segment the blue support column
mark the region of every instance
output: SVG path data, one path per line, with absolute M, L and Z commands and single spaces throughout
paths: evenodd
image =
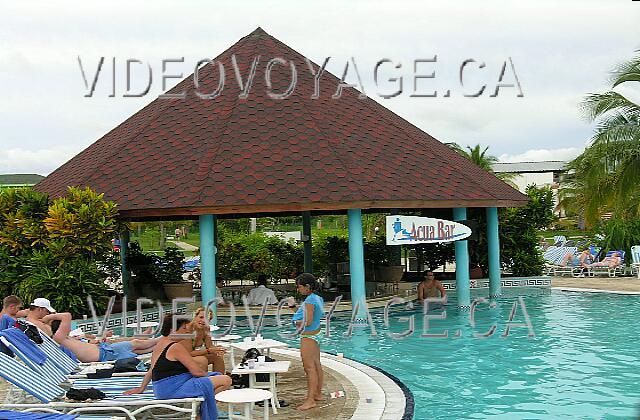
M 313 272 L 312 253 L 312 247 L 311 224 L 311 217 L 309 211 L 302 212 L 303 225 L 303 229 L 302 233 L 307 239 L 303 242 L 304 250 L 304 272 L 311 273 Z
M 126 256 L 130 239 L 129 231 L 125 231 L 120 233 L 120 247 L 121 269 L 122 281 L 123 293 L 126 297 L 130 295 L 131 279 L 131 272 L 127 269 Z
M 350 282 L 351 292 L 352 310 L 355 309 L 355 303 L 360 301 L 361 305 L 365 302 L 365 281 L 364 258 L 364 253 L 361 209 L 348 209 L 348 216 L 349 252 L 350 260 Z M 365 319 L 366 316 L 362 307 L 357 315 L 357 319 Z
M 498 224 L 499 224 L 497 207 L 491 207 L 486 209 L 487 221 L 487 231 L 488 253 L 490 288 L 489 293 L 490 297 L 497 297 L 501 295 L 501 281 L 500 258 L 500 248 Z
M 460 240 L 454 242 L 455 246 L 456 268 L 456 288 L 459 308 L 470 308 L 470 280 L 469 265 L 468 240 Z M 453 217 L 454 221 L 459 221 L 466 220 L 467 216 L 466 208 L 453 208 Z
M 216 298 L 216 251 L 214 243 L 215 233 L 215 225 L 216 215 L 201 215 L 199 218 L 200 242 L 200 251 L 202 304 L 203 307 L 210 301 Z

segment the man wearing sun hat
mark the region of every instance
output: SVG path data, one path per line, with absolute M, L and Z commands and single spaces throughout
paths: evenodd
M 29 306 L 29 312 L 26 318 L 26 320 L 35 325 L 42 331 L 51 337 L 53 333 L 50 326 L 42 321 L 42 318 L 57 311 L 51 306 L 50 300 L 43 298 L 36 298 Z

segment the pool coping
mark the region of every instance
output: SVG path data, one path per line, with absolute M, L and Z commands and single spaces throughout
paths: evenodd
M 554 286 L 551 290 L 556 290 L 568 292 L 577 292 L 600 293 L 604 293 L 626 295 L 640 295 L 640 292 L 630 291 L 611 290 L 603 289 L 582 288 L 568 287 L 558 286 Z
M 409 420 L 413 419 L 413 397 L 410 391 L 395 377 L 378 368 L 350 359 L 326 353 L 321 353 L 321 362 L 323 366 L 339 373 L 348 380 L 358 390 L 358 400 L 356 408 L 351 418 L 353 420 L 391 419 L 396 420 L 400 419 Z M 292 357 L 300 358 L 299 349 L 273 349 L 272 352 Z M 371 403 L 366 402 L 367 398 L 371 398 Z

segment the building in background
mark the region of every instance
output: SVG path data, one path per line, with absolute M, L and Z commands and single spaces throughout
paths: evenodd
M 493 170 L 497 173 L 517 173 L 518 175 L 512 182 L 521 192 L 525 192 L 527 186 L 532 184 L 538 187 L 548 186 L 554 191 L 554 204 L 558 205 L 558 198 L 557 194 L 560 183 L 569 175 L 566 166 L 568 162 L 564 161 L 541 161 L 539 162 L 525 162 L 503 163 L 497 163 L 493 165 Z M 556 215 L 563 217 L 562 211 L 557 211 Z
M 41 180 L 44 179 L 44 176 L 36 174 L 0 174 L 0 188 L 11 188 L 30 187 L 36 184 Z

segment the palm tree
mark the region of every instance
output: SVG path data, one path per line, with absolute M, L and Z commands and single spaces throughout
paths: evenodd
M 575 197 L 584 208 L 587 225 L 593 225 L 598 221 L 603 212 L 613 212 L 615 216 L 624 219 L 637 218 L 640 214 L 640 106 L 618 92 L 610 91 L 605 93 L 588 95 L 583 105 L 588 118 L 597 123 L 594 135 L 588 148 L 569 165 L 575 172 L 575 176 L 585 190 Z M 612 89 L 622 85 L 636 87 L 640 79 L 640 54 L 620 65 L 611 74 Z
M 512 186 L 515 187 L 513 182 L 518 174 L 516 173 L 503 172 L 499 173 L 494 172 L 493 165 L 498 162 L 498 158 L 495 156 L 487 154 L 488 146 L 483 149 L 480 144 L 475 145 L 474 147 L 466 146 L 466 150 L 464 149 L 456 143 L 447 143 L 448 146 L 464 157 L 488 172 L 492 173 L 498 178 Z

